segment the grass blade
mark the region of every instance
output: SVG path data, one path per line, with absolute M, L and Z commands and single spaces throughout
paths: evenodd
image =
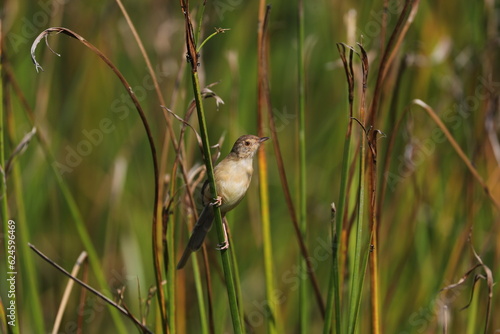
M 275 289 L 274 284 L 274 270 L 271 230 L 269 199 L 268 172 L 266 153 L 264 145 L 258 152 L 259 184 L 263 247 L 266 298 L 268 302 L 268 306 L 267 329 L 269 334 L 278 333 L 278 312 L 274 293 Z M 267 32 L 270 10 L 270 6 L 266 6 L 265 1 L 261 0 L 259 3 L 259 22 L 263 23 L 259 25 L 258 34 L 258 107 L 257 111 L 258 137 L 265 137 L 263 130 L 264 124 L 264 118 L 263 113 L 266 108 L 270 114 L 269 105 L 270 107 L 268 80 L 268 71 Z
M 359 122 L 365 132 L 361 134 L 359 162 L 359 181 L 357 210 L 357 217 L 355 225 L 355 241 L 353 259 L 353 270 L 351 284 L 349 303 L 348 324 L 348 334 L 354 334 L 357 322 L 365 271 L 363 268 L 363 262 L 361 258 L 364 240 L 363 230 L 365 191 L 365 179 L 366 135 L 366 128 Z M 362 70 L 362 89 L 360 101 L 360 120 L 365 119 L 366 91 L 369 67 L 367 55 L 362 46 L 358 44 L 361 50 Z
M 9 236 L 9 226 L 8 222 L 9 218 L 9 214 L 7 190 L 6 176 L 5 143 L 6 134 L 4 132 L 5 127 L 4 122 L 5 117 L 4 110 L 4 88 L 3 84 L 4 80 L 3 67 L 3 59 L 0 63 L 0 140 L 0 164 L 1 172 L 0 176 L 1 188 L 0 194 L 1 200 L 3 231 L 5 236 Z M 9 326 L 8 327 L 9 332 L 15 333 L 19 333 L 19 326 Z M 7 260 L 7 256 L 5 256 L 5 273 L 14 271 L 11 269 Z M 9 246 L 8 242 L 4 242 L 4 254 L 9 254 Z M 0 19 L 0 41 L 2 41 L 2 23 Z M 0 56 L 3 56 L 3 43 L 0 43 Z M 14 314 L 18 314 L 18 308 L 16 304 L 14 304 Z M 2 304 L 2 313 L 4 314 L 5 310 Z
M 330 229 L 332 244 L 331 244 L 333 252 L 332 257 L 332 265 L 330 274 L 327 299 L 325 320 L 323 328 L 323 334 L 327 334 L 331 332 L 331 324 L 333 316 L 333 309 L 335 297 L 339 292 L 338 281 L 338 268 L 336 258 L 337 260 L 337 244 L 336 221 L 336 207 L 333 202 L 331 205 L 331 212 Z M 339 323 L 339 320 L 337 319 L 336 323 Z
M 302 238 L 306 241 L 307 229 L 307 172 L 306 149 L 305 118 L 305 71 L 304 48 L 304 8 L 302 0 L 298 0 L 298 48 L 297 52 L 298 56 L 298 86 L 299 130 L 299 169 L 299 222 Z M 309 332 L 309 299 L 308 286 L 307 282 L 301 280 L 299 288 L 299 303 L 300 325 L 300 332 L 305 333 Z M 307 265 L 305 259 L 301 258 L 299 264 L 302 271 L 307 270 Z
M 352 133 L 354 88 L 354 74 L 352 64 L 354 50 L 343 43 L 337 43 L 338 51 L 344 67 L 348 87 L 349 114 L 343 150 L 341 178 L 338 207 L 339 219 L 336 219 L 332 241 L 334 249 L 333 260 L 333 265 L 331 273 L 333 284 L 329 287 L 334 289 L 334 292 L 328 291 L 328 298 L 334 298 L 334 303 L 330 301 L 326 304 L 331 306 L 327 311 L 327 316 L 331 317 L 333 304 L 335 305 L 335 327 L 338 334 L 342 333 L 342 320 L 341 315 L 342 303 L 341 292 L 342 272 L 338 270 L 341 266 L 341 241 L 342 239 L 341 234 L 343 230 L 343 223 L 347 212 L 345 206 L 347 194 L 347 188 L 350 160 L 350 150 Z M 331 321 L 327 318 L 324 325 L 324 334 L 330 332 Z M 349 49 L 349 57 L 346 57 L 346 49 Z

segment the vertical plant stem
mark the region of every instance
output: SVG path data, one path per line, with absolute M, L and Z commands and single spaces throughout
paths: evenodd
M 205 280 L 207 292 L 208 311 L 209 327 L 211 334 L 215 334 L 214 308 L 213 305 L 214 300 L 212 288 L 212 283 L 211 279 L 207 248 L 206 245 L 202 245 L 202 251 L 203 259 L 205 267 Z
M 200 268 L 198 262 L 198 258 L 195 256 L 193 256 L 193 266 L 194 278 L 198 303 L 200 318 L 201 333 L 205 334 L 209 333 L 208 327 L 208 323 L 206 313 L 204 300 L 203 289 L 201 279 Z M 184 316 L 187 317 L 187 314 Z
M 268 300 L 269 314 L 267 318 L 267 327 L 270 334 L 277 333 L 277 313 L 274 292 L 273 254 L 270 224 L 270 217 L 267 160 L 265 150 L 265 145 L 259 149 L 258 154 L 259 182 L 261 219 L 262 225 L 263 247 L 266 295 L 266 299 Z M 263 132 L 264 123 L 263 110 L 271 104 L 265 102 L 269 93 L 267 83 L 268 79 L 267 74 L 266 30 L 269 16 L 270 7 L 266 5 L 264 0 L 261 0 L 259 7 L 258 49 L 258 112 L 257 116 L 258 130 L 258 136 L 262 138 L 265 134 Z M 266 111 L 270 113 L 271 109 Z
M 174 237 L 173 226 L 166 231 L 166 237 L 159 233 L 155 238 L 157 244 L 161 244 L 160 240 L 166 240 L 166 245 L 163 246 L 169 250 L 165 253 L 168 257 L 167 262 L 170 267 L 166 267 L 168 279 L 167 292 L 168 296 L 167 300 L 168 314 L 171 320 L 168 325 L 171 334 L 175 334 L 175 284 L 176 274 L 174 252 Z M 143 57 L 146 63 L 147 68 L 151 76 L 156 94 L 161 105 L 165 105 L 164 99 L 161 93 L 160 87 L 151 63 L 141 39 L 128 13 L 121 0 L 116 1 L 129 27 Z M 167 126 L 167 132 L 164 137 L 162 155 L 159 166 L 160 170 L 159 175 L 164 175 L 166 167 L 166 151 L 169 145 L 169 138 L 177 150 L 179 143 L 176 142 L 170 118 L 165 112 L 164 114 Z M 166 318 L 165 307 L 165 298 L 161 298 L 160 305 L 162 321 Z M 163 182 L 157 179 L 158 187 L 158 193 L 162 196 L 164 191 Z M 164 226 L 158 226 L 155 231 L 163 231 L 167 228 Z M 163 289 L 161 285 L 157 287 L 162 290 L 159 295 L 163 297 Z M 175 221 L 175 216 L 171 216 L 172 221 Z M 184 176 L 184 170 L 182 167 L 181 170 Z M 161 271 L 161 268 L 156 269 Z
M 198 24 L 198 28 L 197 32 L 195 36 L 195 44 L 200 46 L 201 47 L 200 43 L 201 35 L 202 35 L 203 21 L 204 14 L 206 7 L 206 0 L 202 1 L 204 2 L 201 2 L 198 16 L 199 16 Z
M 12 171 L 13 185 L 13 191 L 17 208 L 17 213 L 16 222 L 19 239 L 18 247 L 20 248 L 21 269 L 27 279 L 27 293 L 30 297 L 31 306 L 32 324 L 33 329 L 37 332 L 45 332 L 43 309 L 40 299 L 38 280 L 35 265 L 32 257 L 23 255 L 30 253 L 28 243 L 31 237 L 26 214 L 25 198 L 22 180 L 22 173 L 19 164 L 15 164 Z M 5 109 L 10 111 L 12 115 L 5 120 L 8 122 L 7 130 L 11 142 L 15 142 L 15 129 L 17 129 L 16 120 L 12 109 L 11 94 L 5 96 Z M 3 73 L 0 71 L 4 89 L 8 86 L 12 87 L 16 91 L 16 85 L 15 78 L 6 66 Z M 0 52 L 2 61 L 7 64 L 7 55 Z M 0 30 L 0 40 L 2 37 Z
M 217 195 L 214 174 L 209 142 L 205 117 L 201 97 L 201 89 L 199 83 L 198 73 L 195 69 L 197 65 L 195 63 L 192 72 L 192 80 L 200 129 L 200 135 L 202 139 L 205 162 L 207 170 L 207 176 L 209 183 L 212 196 L 216 199 Z M 225 278 L 233 326 L 234 333 L 242 333 L 242 329 L 233 277 L 230 257 L 227 249 L 221 251 L 222 264 Z M 223 242 L 225 237 L 222 222 L 220 207 L 214 207 L 215 215 L 215 224 L 219 241 Z
M 330 234 L 331 236 L 332 244 L 331 244 L 333 253 L 332 256 L 332 265 L 330 273 L 328 292 L 326 308 L 325 320 L 323 328 L 323 334 L 327 334 L 331 332 L 331 325 L 333 314 L 333 306 L 335 298 L 334 297 L 338 291 L 336 285 L 338 281 L 335 277 L 338 275 L 338 270 L 336 258 L 337 249 L 336 242 L 337 244 L 336 227 L 336 208 L 334 203 L 332 203 L 331 206 Z
M 380 39 L 379 46 L 379 50 L 383 50 L 385 45 L 386 40 L 387 24 L 387 18 L 388 6 L 389 0 L 383 0 L 383 10 L 381 28 Z
M 239 272 L 238 268 L 239 268 L 236 256 L 235 255 L 234 246 L 230 251 L 230 255 L 232 268 L 234 268 L 233 273 L 235 285 L 236 297 L 238 301 L 238 307 L 240 315 L 240 319 L 244 319 L 244 306 L 242 302 L 243 298 L 240 281 Z M 227 219 L 225 216 L 222 220 L 226 220 L 227 231 L 228 235 L 229 243 L 230 245 L 234 245 L 231 232 L 227 223 Z M 247 332 L 243 324 L 241 328 L 243 333 Z
M 194 221 L 196 222 L 198 218 L 197 210 L 192 189 L 187 174 L 183 160 L 182 152 L 184 152 L 183 141 L 187 123 L 183 123 L 178 140 L 179 144 L 176 148 L 176 158 L 172 170 L 171 175 L 176 175 L 177 167 L 181 168 L 181 173 L 184 183 L 187 185 L 186 190 L 189 203 L 192 209 Z M 203 261 L 205 269 L 205 278 L 207 293 L 208 317 L 208 325 L 211 333 L 213 334 L 215 331 L 214 327 L 212 290 L 210 272 L 210 268 L 208 260 L 206 244 L 202 244 L 202 249 Z M 203 297 L 203 290 L 201 285 L 196 284 L 197 295 L 199 296 L 198 302 L 200 303 L 200 314 L 202 326 L 206 321 L 207 314 L 204 311 L 205 307 Z M 195 281 L 200 280 L 201 283 L 201 274 L 199 264 L 195 255 L 194 257 L 193 268 Z M 188 122 L 194 109 L 189 108 L 185 116 L 185 122 Z M 173 177 L 170 191 L 173 195 L 175 192 L 175 179 Z M 185 322 L 186 318 L 180 318 L 181 321 Z M 175 285 L 173 288 L 177 289 L 178 285 Z M 203 330 L 207 330 L 204 327 Z
M 274 295 L 274 288 L 273 255 L 271 235 L 270 224 L 269 194 L 268 187 L 267 161 L 266 159 L 265 152 L 262 147 L 259 151 L 259 182 L 260 196 L 261 212 L 262 228 L 263 244 L 264 262 L 266 293 L 266 298 L 268 301 L 269 313 L 267 321 L 268 333 L 277 333 L 277 318 L 276 301 Z M 261 128 L 258 135 L 262 137 Z
M 354 88 L 354 75 L 352 65 L 353 49 L 349 47 L 349 58 L 346 57 L 346 45 L 338 42 L 337 47 L 344 66 L 348 88 L 349 115 L 345 138 L 343 152 L 340 190 L 339 191 L 338 208 L 337 210 L 340 214 L 335 224 L 335 233 L 333 239 L 335 253 L 333 255 L 333 268 L 332 273 L 334 282 L 335 298 L 335 314 L 336 334 L 342 333 L 342 321 L 341 317 L 342 301 L 342 292 L 341 294 L 342 279 L 341 262 L 340 260 L 342 255 L 341 247 L 343 224 L 347 211 L 345 207 L 347 193 L 347 189 L 350 160 L 350 151 L 352 132 L 352 124 Z M 325 333 L 330 330 L 325 326 Z
M 336 219 L 335 237 L 336 243 L 336 251 L 334 259 L 334 270 L 337 273 L 334 275 L 335 281 L 335 313 L 336 333 L 338 334 L 342 333 L 342 323 L 347 324 L 341 317 L 342 303 L 343 269 L 343 261 L 341 261 L 342 255 L 342 242 L 343 221 L 344 221 L 347 215 L 347 209 L 345 206 L 347 194 L 347 188 L 349 169 L 351 157 L 351 140 L 352 118 L 350 118 L 345 140 L 344 143 L 342 163 L 341 181 L 339 193 L 339 202 L 338 211 L 340 215 L 338 219 Z M 349 109 L 352 111 L 353 105 L 351 100 Z
M 378 276 L 378 244 L 377 240 L 378 236 L 376 228 L 373 228 L 372 231 L 372 243 L 371 241 L 372 250 L 369 257 L 370 265 L 371 298 L 372 334 L 380 334 L 379 306 L 378 302 L 379 300 L 379 291 L 378 287 L 379 283 Z
M 28 243 L 30 240 L 30 232 L 26 215 L 26 210 L 24 200 L 24 192 L 22 180 L 22 173 L 19 164 L 14 164 L 11 177 L 13 182 L 13 192 L 17 208 L 16 227 L 18 241 L 17 246 L 20 251 L 21 256 L 18 256 L 21 262 L 21 270 L 28 283 L 27 286 L 27 293 L 30 297 L 32 320 L 32 326 L 35 332 L 44 332 L 45 329 L 42 304 L 40 298 L 37 275 L 33 259 L 31 256 L 26 256 L 29 252 Z M 15 142 L 15 138 L 14 129 L 17 129 L 15 118 L 12 116 L 7 118 L 8 125 L 7 129 L 9 136 L 11 142 Z M 11 110 L 11 104 L 7 102 L 6 110 Z M 4 87 L 7 87 L 7 82 L 5 79 Z
M 364 205 L 364 198 L 365 194 L 364 185 L 365 163 L 364 165 L 365 149 L 365 141 L 364 137 L 361 141 L 361 153 L 359 156 L 359 185 L 358 206 L 358 210 L 355 228 L 355 238 L 353 268 L 350 295 L 348 325 L 348 329 L 347 333 L 354 334 L 359 309 L 358 305 L 358 301 L 361 296 L 360 285 L 360 281 L 362 280 L 361 265 L 361 256 L 363 237 L 363 227 Z
M 56 182 L 68 206 L 69 210 L 78 232 L 80 238 L 85 248 L 89 254 L 89 259 L 97 281 L 101 290 L 108 290 L 108 289 L 97 254 L 84 225 L 83 218 L 72 195 L 55 164 L 54 165 L 55 159 L 51 153 L 40 129 L 38 129 L 36 135 L 48 165 L 50 165 L 55 177 Z M 125 328 L 119 316 L 118 312 L 111 308 L 110 311 L 114 322 L 117 327 L 117 331 L 121 333 L 126 333 Z M 34 120 L 34 114 L 27 104 L 25 104 L 26 111 L 31 125 L 33 126 Z
M 1 193 L 2 223 L 3 225 L 5 253 L 5 273 L 16 271 L 10 269 L 7 259 L 7 254 L 9 254 L 9 248 L 8 241 L 9 231 L 8 218 L 9 220 L 8 203 L 7 188 L 5 170 L 5 145 L 4 138 L 5 140 L 4 125 L 4 106 L 3 63 L 3 44 L 2 21 L 0 18 L 0 167 L 2 167 L 1 180 Z M 12 333 L 19 333 L 19 326 L 11 326 L 7 326 L 7 330 Z M 17 305 L 14 305 L 15 309 L 15 314 L 18 314 L 18 309 Z M 5 282 L 6 277 L 2 277 L 2 281 Z
M 376 334 L 380 334 L 379 307 L 379 291 L 378 268 L 378 228 L 376 196 L 376 174 L 377 170 L 376 166 L 377 152 L 376 148 L 377 132 L 373 131 L 370 140 L 370 146 L 371 150 L 368 154 L 367 159 L 371 162 L 368 173 L 370 185 L 369 187 L 370 199 L 371 240 L 371 250 L 369 258 L 370 266 L 370 281 L 371 285 L 370 294 L 371 314 L 372 328 L 371 333 Z
M 176 334 L 176 322 L 175 318 L 176 312 L 175 302 L 176 282 L 175 253 L 174 240 L 175 238 L 174 227 L 176 216 L 174 213 L 172 216 L 166 219 L 171 219 L 170 224 L 169 224 L 162 219 L 162 224 L 158 224 L 156 231 L 159 235 L 155 238 L 158 240 L 158 245 L 163 245 L 157 251 L 163 250 L 163 258 L 166 263 L 164 267 L 166 271 L 167 281 L 168 283 L 166 288 L 167 290 L 166 300 L 161 301 L 162 305 L 159 309 L 163 309 L 162 314 L 162 318 L 166 318 L 168 323 L 168 334 Z M 163 286 L 161 284 L 158 288 L 163 290 Z M 161 203 L 157 203 L 160 207 Z M 160 266 L 157 270 L 161 270 Z M 165 302 L 168 304 L 165 306 Z
M 306 149 L 305 126 L 305 75 L 304 52 L 304 15 L 303 0 L 298 0 L 298 92 L 299 114 L 299 204 L 299 224 L 302 236 L 306 242 L 307 240 L 306 234 L 307 228 L 307 199 L 306 178 L 307 174 L 306 165 Z M 310 331 L 308 318 L 309 312 L 309 301 L 308 282 L 301 280 L 299 290 L 299 303 L 300 325 L 300 333 L 306 333 Z M 301 258 L 299 263 L 302 272 L 307 270 L 305 259 Z
M 294 204 L 291 196 L 291 192 L 288 184 L 284 162 L 281 151 L 274 118 L 272 112 L 268 112 L 269 124 L 273 145 L 274 153 L 276 160 L 281 183 L 285 198 L 286 203 L 291 220 L 300 250 L 302 257 L 305 259 L 307 267 L 307 273 L 312 284 L 315 297 L 322 319 L 325 315 L 325 307 L 314 270 L 312 265 L 310 256 L 301 233 Z M 268 110 L 272 109 L 269 105 Z M 268 99 L 267 98 L 269 104 L 269 97 Z
M 359 308 L 359 300 L 361 296 L 361 290 L 360 288 L 363 274 L 361 271 L 361 259 L 363 236 L 364 196 L 365 154 L 365 138 L 362 134 L 361 145 L 361 151 L 359 165 L 359 176 L 358 209 L 355 227 L 355 243 L 354 250 L 353 269 L 350 292 L 348 320 L 348 329 L 347 333 L 354 334 Z
M 467 324 L 465 332 L 467 334 L 473 334 L 477 333 L 477 328 L 479 328 L 477 324 L 478 306 L 479 306 L 481 302 L 479 297 L 480 293 L 474 293 L 472 296 L 472 300 L 471 300 L 468 308 L 467 309 L 468 313 L 467 320 Z M 475 286 L 475 282 L 474 285 L 472 286 Z
M 363 230 L 365 190 L 365 181 L 366 131 L 363 126 L 364 133 L 361 134 L 361 144 L 359 159 L 359 180 L 357 216 L 355 227 L 355 241 L 353 259 L 353 270 L 351 283 L 348 318 L 348 329 L 347 333 L 354 334 L 358 316 L 366 266 L 367 260 L 366 255 L 364 261 L 362 260 Z M 365 120 L 366 91 L 368 75 L 368 59 L 365 51 L 362 46 L 358 44 L 361 50 L 362 70 L 362 89 L 360 101 L 360 119 Z
M 217 198 L 217 193 L 209 141 L 208 136 L 206 120 L 202 100 L 201 91 L 197 69 L 198 65 L 198 54 L 194 39 L 193 29 L 189 12 L 189 4 L 188 0 L 181 0 L 181 6 L 185 19 L 185 29 L 188 60 L 191 66 L 191 76 L 200 131 L 208 180 L 211 194 L 213 198 Z M 228 296 L 234 333 L 242 333 L 242 325 L 239 312 L 234 280 L 232 272 L 230 255 L 229 256 L 228 249 L 221 250 L 222 263 Z M 215 220 L 215 224 L 219 241 L 222 243 L 225 237 L 220 208 L 214 205 Z
M 28 282 L 26 290 L 30 297 L 31 310 L 33 319 L 32 326 L 36 332 L 44 332 L 45 328 L 43 312 L 43 305 L 40 300 L 40 294 L 38 281 L 38 276 L 32 256 L 25 255 L 29 253 L 28 243 L 30 240 L 30 236 L 28 224 L 26 217 L 26 212 L 24 202 L 25 197 L 22 187 L 22 174 L 20 166 L 16 164 L 13 168 L 12 174 L 15 192 L 16 203 L 18 211 L 16 223 L 19 240 L 18 246 L 24 256 L 20 257 L 23 273 Z

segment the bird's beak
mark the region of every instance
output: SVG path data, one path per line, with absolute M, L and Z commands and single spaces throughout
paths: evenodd
M 258 142 L 260 143 L 264 143 L 263 142 L 268 140 L 270 138 L 268 137 L 261 137 Z

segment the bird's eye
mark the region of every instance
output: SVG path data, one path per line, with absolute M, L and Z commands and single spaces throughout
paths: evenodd
M 250 144 L 250 141 L 245 141 L 245 146 L 250 146 L 251 142 Z

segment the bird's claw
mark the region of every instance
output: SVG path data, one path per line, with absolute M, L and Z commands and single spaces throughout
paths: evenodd
M 216 207 L 220 207 L 222 204 L 222 197 L 220 196 L 218 196 L 209 204 Z
M 225 250 L 229 248 L 229 243 L 228 241 L 224 241 L 224 242 L 217 244 L 216 250 L 223 251 L 221 250 Z

